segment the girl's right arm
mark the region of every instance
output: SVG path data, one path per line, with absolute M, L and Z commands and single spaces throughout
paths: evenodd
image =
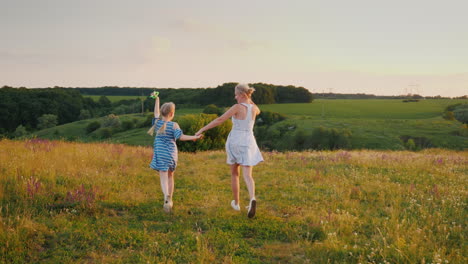
M 159 101 L 159 97 L 156 97 L 155 100 L 154 112 L 154 116 L 155 118 L 159 118 L 160 114 L 159 109 L 160 102 Z
M 193 136 L 187 135 L 181 135 L 179 139 L 181 141 L 195 141 L 203 137 L 201 136 L 203 135 L 197 135 Z

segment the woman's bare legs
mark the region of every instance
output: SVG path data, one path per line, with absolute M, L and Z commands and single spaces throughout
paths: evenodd
M 234 164 L 230 166 L 231 168 L 231 185 L 233 197 L 234 200 L 236 205 L 239 205 L 239 164 Z
M 256 206 L 257 204 L 255 196 L 255 184 L 254 180 L 252 176 L 252 166 L 242 166 L 242 170 L 243 176 L 249 192 L 250 200 L 248 208 L 248 212 L 247 216 L 250 218 L 254 217 L 256 213 Z
M 242 166 L 242 171 L 245 183 L 246 183 L 250 198 L 250 200 L 255 199 L 255 184 L 254 180 L 252 176 L 252 166 Z

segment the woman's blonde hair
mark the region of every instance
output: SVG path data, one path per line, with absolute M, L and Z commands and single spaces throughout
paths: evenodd
M 248 86 L 250 85 L 244 83 L 240 83 L 235 87 L 235 91 L 239 93 L 244 94 L 245 94 L 250 100 L 251 96 L 255 90 L 254 88 Z
M 168 103 L 164 103 L 160 108 L 160 112 L 161 116 L 166 117 L 168 117 L 170 113 L 174 113 L 175 111 L 175 104 L 171 102 L 166 102 Z M 165 120 L 164 123 L 161 127 L 157 132 L 158 136 L 160 134 L 164 134 L 166 129 L 167 122 Z M 149 129 L 147 133 L 151 135 L 154 135 L 154 131 L 156 127 L 157 122 L 155 122 L 153 126 Z

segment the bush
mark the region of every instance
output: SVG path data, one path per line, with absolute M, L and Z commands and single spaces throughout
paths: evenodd
M 98 101 L 98 104 L 102 107 L 111 107 L 111 103 L 112 104 L 110 100 L 105 96 L 101 96 Z
M 466 124 L 464 124 L 459 130 L 455 132 L 455 136 L 456 135 L 464 137 L 468 137 L 468 125 Z
M 123 121 L 122 124 L 122 129 L 125 130 L 129 130 L 134 128 L 134 122 L 130 120 L 125 120 L 127 121 Z
M 268 111 L 262 111 L 258 116 L 256 122 L 259 125 L 265 125 L 269 126 L 275 123 L 282 121 L 286 119 L 286 116 L 282 114 L 274 112 Z
M 141 111 L 140 103 L 135 103 L 137 104 L 132 104 L 128 105 L 122 104 L 117 106 L 111 110 L 112 113 L 118 115 L 134 113 L 139 113 L 137 112 Z
M 452 121 L 455 120 L 455 117 L 453 112 L 451 111 L 445 111 L 443 117 L 444 119 Z
M 406 148 L 408 149 L 412 148 L 411 150 L 417 150 L 426 148 L 430 148 L 434 146 L 432 142 L 428 138 L 424 137 L 417 137 L 405 135 L 401 136 L 400 137 L 400 141 L 401 139 L 403 143 Z M 413 141 L 413 143 L 408 143 L 409 140 Z M 414 143 L 414 147 L 413 149 L 413 145 Z
M 405 144 L 405 147 L 409 150 L 416 150 L 416 145 L 413 139 L 409 139 Z
M 307 148 L 307 143 L 306 145 L 308 135 L 307 134 L 303 129 L 298 129 L 294 134 L 293 139 L 294 145 L 294 149 L 297 150 L 303 150 Z
M 53 127 L 57 125 L 58 121 L 57 116 L 52 114 L 45 114 L 38 118 L 38 126 L 37 124 L 38 129 L 44 129 Z
M 111 114 L 107 116 L 104 119 L 103 124 L 102 122 L 102 127 L 106 128 L 109 127 L 114 128 L 118 128 L 121 126 L 121 122 L 118 116 L 114 115 L 115 114 Z
M 145 120 L 137 125 L 137 127 L 142 128 L 147 127 L 147 128 L 151 127 L 152 123 L 152 119 L 154 118 L 154 114 L 150 114 L 148 115 L 147 115 Z
M 217 106 L 213 104 L 209 104 L 211 105 L 208 105 L 204 108 L 203 113 L 206 114 L 215 114 L 219 116 L 223 114 L 223 110 L 222 109 L 217 107 Z
M 450 111 L 452 112 L 463 104 L 459 103 L 456 103 L 458 104 L 453 104 L 446 107 L 445 110 L 446 111 Z
M 180 141 L 178 142 L 179 150 L 184 151 L 192 152 L 205 150 L 222 149 L 225 147 L 225 143 L 232 126 L 231 122 L 224 122 L 224 123 L 204 133 L 204 138 L 195 142 L 186 142 Z M 189 135 L 194 135 L 198 130 L 218 117 L 214 114 L 189 114 L 181 117 L 177 120 L 184 134 Z
M 303 129 L 297 129 L 294 123 L 289 122 L 285 122 L 278 126 L 272 127 L 262 127 L 256 128 L 257 140 L 258 144 L 263 148 L 282 151 L 293 150 L 297 150 L 318 149 L 325 150 L 346 149 L 351 147 L 351 141 L 352 133 L 346 129 L 340 130 L 333 128 L 328 128 L 320 127 L 316 128 L 312 131 L 307 131 Z
M 346 129 L 340 130 L 333 128 L 329 128 L 319 127 L 314 129 L 311 135 L 306 142 L 306 147 L 314 149 L 328 149 L 326 150 L 344 149 L 351 147 L 351 140 L 352 132 Z
M 79 119 L 82 120 L 88 119 L 92 117 L 90 111 L 85 109 L 81 109 L 80 112 Z
M 97 121 L 92 121 L 94 122 L 89 123 L 86 128 L 86 131 L 88 134 L 100 128 L 101 127 L 101 123 Z
M 103 128 L 99 130 L 99 134 L 100 138 L 105 139 L 110 138 L 112 136 L 113 132 L 111 128 L 107 127 L 105 128 Z
M 468 108 L 458 108 L 453 112 L 455 119 L 456 119 L 461 122 L 465 124 L 468 124 Z
M 290 144 L 294 144 L 291 138 L 296 128 L 296 124 L 292 121 L 286 121 L 274 126 L 254 126 L 254 132 L 256 137 L 257 143 L 261 148 L 265 148 L 271 150 L 282 150 L 293 149 L 293 146 Z
M 27 131 L 25 127 L 21 125 L 19 125 L 14 132 L 13 135 L 15 138 L 19 138 L 23 137 L 27 135 Z
M 468 103 L 459 103 L 451 105 L 450 105 L 446 107 L 443 117 L 446 119 L 451 120 L 455 119 L 465 124 L 468 124 Z M 453 118 L 454 119 L 449 119 L 449 118 Z

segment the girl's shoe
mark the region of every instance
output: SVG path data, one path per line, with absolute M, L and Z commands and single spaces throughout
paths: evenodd
M 240 211 L 240 207 L 238 203 L 236 206 L 235 201 L 236 200 L 232 200 L 231 202 L 231 206 L 234 210 L 239 211 Z
M 165 212 L 167 213 L 171 212 L 172 206 L 173 208 L 173 203 L 171 197 L 167 196 L 164 203 L 163 207 Z
M 250 199 L 250 203 L 248 207 L 248 215 L 247 213 L 248 218 L 253 218 L 255 216 L 256 210 L 256 202 L 255 198 L 251 200 Z

